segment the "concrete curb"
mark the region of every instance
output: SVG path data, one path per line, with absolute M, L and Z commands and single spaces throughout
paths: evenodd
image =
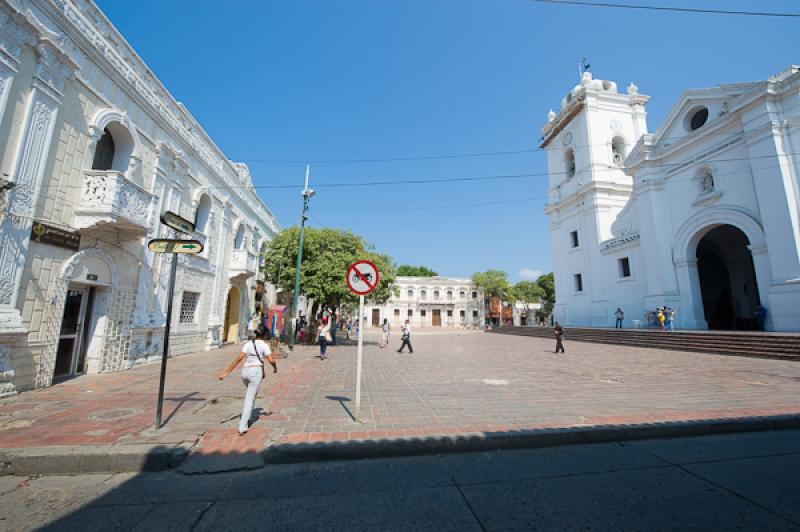
M 744 432 L 800 429 L 800 415 L 773 416 L 619 425 L 610 425 L 484 433 L 467 433 L 458 435 L 417 438 L 342 441 L 307 444 L 276 444 L 264 449 L 265 462 L 276 464 L 331 460 L 358 459 L 448 453 L 485 451 L 545 447 L 572 444 L 603 443 L 607 442 L 699 436 Z
M 788 415 L 636 424 L 525 430 L 520 431 L 467 433 L 448 436 L 370 440 L 356 440 L 308 444 L 273 444 L 252 458 L 268 464 L 277 464 L 333 460 L 379 458 L 417 455 L 547 447 L 562 445 L 699 436 L 745 432 L 800 429 L 800 414 Z M 190 454 L 192 445 L 186 443 L 179 445 L 134 445 L 47 447 L 30 449 L 0 449 L 0 475 L 68 475 L 96 473 L 147 472 L 179 468 Z M 253 468 L 253 464 L 248 463 L 230 470 Z M 205 467 L 197 471 L 184 471 L 190 473 L 205 471 Z M 211 468 L 215 471 L 229 470 L 224 468 Z M 216 458 L 224 461 L 224 455 Z
M 154 445 L 115 445 L 111 446 L 59 446 L 23 449 L 0 449 L 0 475 L 30 476 L 35 475 L 64 475 L 156 471 L 177 467 L 189 455 L 190 447 L 185 445 L 172 446 Z

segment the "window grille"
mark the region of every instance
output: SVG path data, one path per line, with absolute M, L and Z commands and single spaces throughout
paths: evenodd
M 195 323 L 195 314 L 201 293 L 195 292 L 184 291 L 181 302 L 179 323 Z

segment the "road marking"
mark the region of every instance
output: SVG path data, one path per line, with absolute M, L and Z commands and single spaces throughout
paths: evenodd
M 508 385 L 508 381 L 507 380 L 499 379 L 483 379 L 484 384 L 495 385 Z

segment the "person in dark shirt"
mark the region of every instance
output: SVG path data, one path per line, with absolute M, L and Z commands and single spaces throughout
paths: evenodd
M 556 340 L 556 348 L 555 352 L 558 353 L 560 352 L 563 353 L 565 352 L 562 341 L 564 336 L 564 331 L 562 327 L 559 322 L 555 322 L 554 333 Z

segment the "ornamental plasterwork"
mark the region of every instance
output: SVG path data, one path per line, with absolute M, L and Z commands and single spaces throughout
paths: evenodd
M 640 234 L 638 232 L 611 239 L 606 241 L 601 244 L 601 251 L 604 252 L 629 244 L 637 243 L 640 239 Z

